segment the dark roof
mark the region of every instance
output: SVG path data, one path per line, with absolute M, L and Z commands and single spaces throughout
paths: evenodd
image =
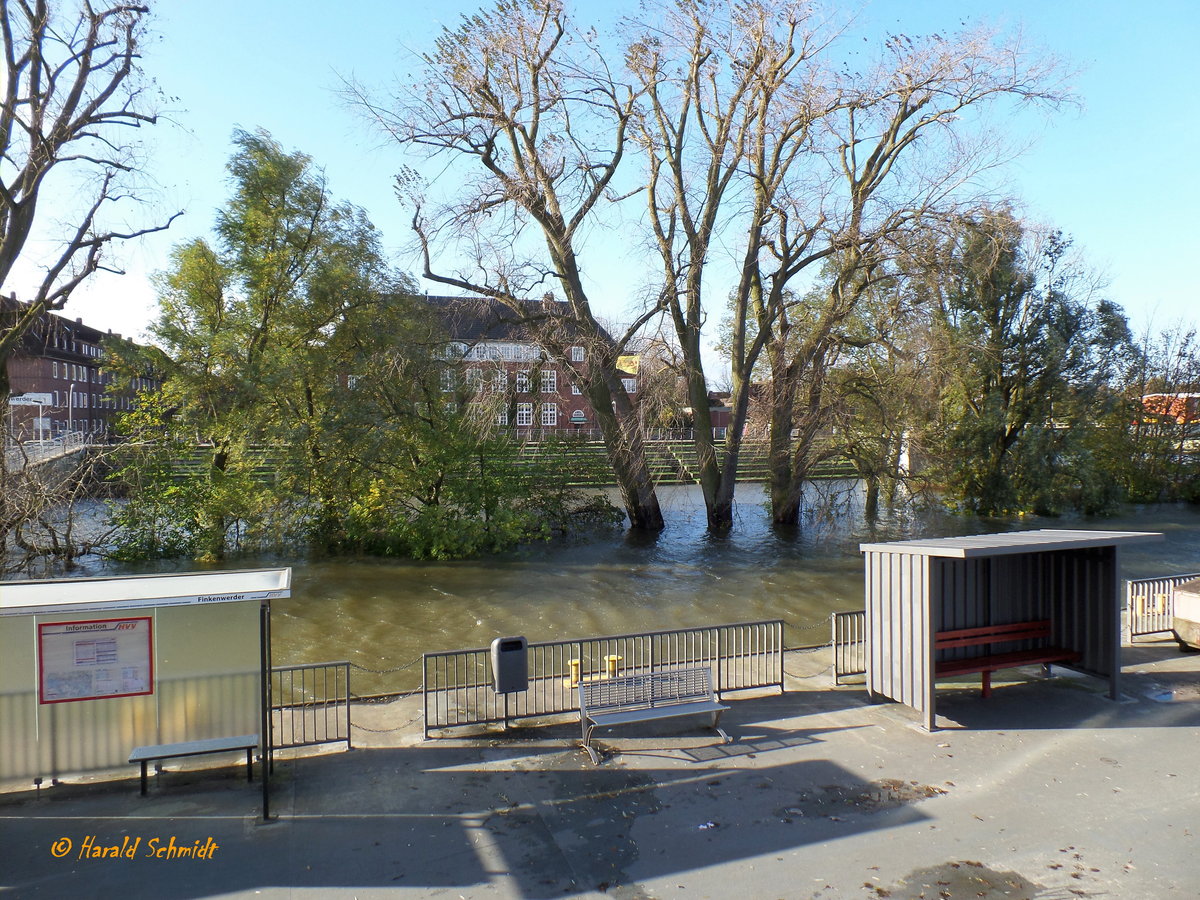
M 72 320 L 53 311 L 45 311 L 24 336 L 22 342 L 22 349 L 29 353 L 43 353 L 50 345 L 52 332 L 57 331 L 66 335 L 68 339 L 99 345 L 105 338 L 120 338 L 121 335 L 85 324 L 78 318 Z M 0 295 L 0 321 L 6 325 L 10 322 L 14 322 L 29 304 L 12 296 Z
M 517 311 L 493 298 L 474 297 L 425 296 L 422 300 L 434 309 L 442 327 L 453 340 L 471 343 L 486 340 L 501 340 L 526 341 L 530 339 L 527 325 L 521 321 Z
M 541 326 L 561 329 L 559 335 L 566 343 L 583 334 L 565 301 L 550 299 L 542 301 L 523 301 L 521 312 L 501 301 L 489 297 L 475 296 L 461 297 L 426 295 L 418 298 L 433 308 L 443 328 L 451 339 L 469 344 L 484 341 L 503 341 L 528 342 L 537 340 L 535 334 Z M 602 330 L 603 338 L 611 343 L 611 337 Z

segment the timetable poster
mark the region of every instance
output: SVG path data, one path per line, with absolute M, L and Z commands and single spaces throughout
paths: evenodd
M 67 622 L 39 624 L 39 701 L 44 704 L 149 694 L 153 692 L 152 647 L 152 619 L 148 617 Z

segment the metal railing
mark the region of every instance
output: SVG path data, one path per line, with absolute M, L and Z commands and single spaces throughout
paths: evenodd
M 1174 607 L 1173 590 L 1178 585 L 1200 577 L 1200 573 L 1131 580 L 1127 582 L 1126 605 L 1131 637 L 1168 632 L 1173 630 Z
M 79 431 L 63 432 L 52 438 L 26 441 L 18 444 L 7 444 L 5 448 L 4 463 L 8 471 L 17 472 L 24 467 L 38 465 L 79 451 L 94 444 L 104 442 L 104 435 Z
M 432 729 L 497 722 L 506 723 L 512 719 L 577 711 L 577 687 L 580 681 L 629 674 L 639 674 L 695 666 L 711 667 L 716 693 L 775 686 L 783 691 L 783 620 L 766 621 L 528 644 L 528 688 L 522 692 L 498 694 L 493 690 L 489 649 L 477 649 L 423 654 L 424 735 L 427 739 Z
M 866 618 L 864 610 L 834 612 L 831 617 L 832 627 L 832 650 L 835 685 L 840 684 L 843 677 L 867 674 L 867 666 Z
M 271 690 L 271 750 L 345 741 L 349 750 L 351 746 L 350 704 L 350 674 L 348 661 L 331 662 L 273 667 Z

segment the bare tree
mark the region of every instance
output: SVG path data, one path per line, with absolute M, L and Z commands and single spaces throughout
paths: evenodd
M 10 277 L 38 223 L 39 201 L 53 175 L 73 173 L 86 180 L 77 220 L 59 237 L 61 245 L 44 267 L 40 280 L 24 298 L 29 302 L 0 321 L 0 396 L 6 405 L 8 392 L 7 361 L 31 326 L 48 310 L 61 310 L 75 289 L 91 274 L 105 268 L 104 249 L 110 244 L 167 228 L 179 212 L 163 223 L 147 227 L 123 229 L 105 226 L 103 213 L 112 205 L 135 198 L 124 185 L 135 168 L 132 145 L 122 137 L 123 130 L 154 123 L 140 78 L 139 45 L 149 7 L 118 3 L 97 8 L 85 1 L 74 14 L 62 8 L 68 4 L 36 0 L 0 0 L 5 76 L 0 104 L 0 289 L 8 288 Z
M 906 234 L 966 203 L 964 189 L 980 171 L 1004 159 L 1005 144 L 984 132 L 971 132 L 970 111 L 1006 99 L 1054 104 L 1066 99 L 1056 82 L 1057 63 L 1026 51 L 1018 37 L 1002 38 L 987 30 L 951 37 L 890 37 L 874 70 L 841 76 L 838 107 L 820 120 L 824 133 L 806 170 L 812 183 L 797 181 L 781 192 L 773 233 L 765 240 L 774 267 L 762 273 L 770 333 L 766 347 L 772 373 L 771 476 L 772 519 L 779 525 L 798 523 L 804 482 L 813 467 L 835 451 L 828 438 L 828 378 L 856 337 L 847 326 L 862 300 L 887 273 L 886 263 L 898 254 Z M 796 295 L 786 288 L 814 264 L 828 265 L 831 276 L 823 293 Z M 829 174 L 825 179 L 812 177 L 821 170 Z
M 644 90 L 635 128 L 648 165 L 648 217 L 663 268 L 664 297 L 681 348 L 683 377 L 693 415 L 693 433 L 710 528 L 723 529 L 731 525 L 739 454 L 749 409 L 752 375 L 769 332 L 759 265 L 772 219 L 778 215 L 779 196 L 792 166 L 811 152 L 810 129 L 839 102 L 823 89 L 816 59 L 832 37 L 816 22 L 807 0 L 753 0 L 709 3 L 667 0 L 652 6 L 653 24 L 632 24 L 637 35 L 627 54 L 627 65 Z M 705 275 L 715 243 L 725 239 L 744 249 L 733 289 L 727 344 L 730 365 L 731 413 L 723 458 L 717 458 L 702 354 L 706 320 Z
M 432 281 L 503 302 L 524 315 L 549 353 L 570 370 L 593 408 L 632 528 L 658 530 L 664 524 L 645 456 L 638 414 L 619 377 L 616 361 L 639 328 L 659 313 L 655 306 L 642 313 L 623 335 L 610 337 L 597 319 L 584 283 L 580 251 L 581 231 L 594 221 L 598 203 L 611 196 L 612 182 L 625 155 L 636 95 L 612 76 L 593 35 L 575 30 L 559 0 L 507 0 L 444 31 L 432 52 L 424 55 L 415 83 L 402 89 L 388 109 L 370 101 L 361 90 L 351 87 L 351 97 L 401 145 L 451 160 L 469 180 L 457 196 L 433 209 L 420 197 L 411 178 L 400 178 L 400 189 L 414 202 L 413 226 L 423 254 L 423 275 Z M 582 364 L 568 358 L 567 347 L 583 343 L 588 358 Z M 539 302 L 558 295 L 566 302 Z

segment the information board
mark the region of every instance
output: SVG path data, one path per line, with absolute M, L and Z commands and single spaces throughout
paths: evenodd
M 38 625 L 39 702 L 43 704 L 153 694 L 152 617 L 45 623 Z

